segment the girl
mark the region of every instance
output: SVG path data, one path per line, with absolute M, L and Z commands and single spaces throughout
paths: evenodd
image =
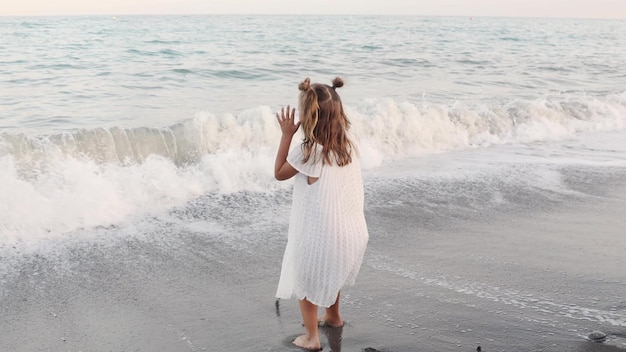
M 282 135 L 275 163 L 275 177 L 279 180 L 285 180 L 295 177 L 287 246 L 284 254 L 280 279 L 276 296 L 285 299 L 296 297 L 299 302 L 306 333 L 296 338 L 293 342 L 296 346 L 316 351 L 321 348 L 317 324 L 335 327 L 344 326 L 339 311 L 340 289 L 346 284 L 353 284 L 360 268 L 368 240 L 368 233 L 364 216 L 364 197 L 363 184 L 356 146 L 347 134 L 350 124 L 336 90 L 344 85 L 340 78 L 333 79 L 332 86 L 321 84 L 311 84 L 308 77 L 299 86 L 299 122 L 295 122 L 295 109 L 283 108 L 276 116 L 281 128 Z M 293 136 L 301 125 L 304 134 L 303 143 L 289 151 Z M 318 306 L 325 307 L 325 315 L 318 320 L 317 315 Z

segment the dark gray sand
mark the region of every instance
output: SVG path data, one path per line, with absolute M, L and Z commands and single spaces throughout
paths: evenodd
M 419 204 L 424 185 L 404 184 L 401 193 L 381 186 L 367 192 L 367 216 L 371 238 L 366 258 L 356 285 L 344 289 L 341 304 L 346 324 L 343 329 L 321 329 L 324 351 L 469 351 L 534 351 L 626 352 L 626 192 L 621 173 L 597 187 L 591 182 L 571 183 L 570 188 L 579 194 L 526 201 L 534 196 L 519 194 L 519 201 L 481 210 L 476 207 L 440 213 Z M 67 240 L 34 249 L 19 245 L 2 247 L 0 314 L 0 351 L 299 351 L 289 343 L 302 329 L 296 300 L 277 301 L 274 297 L 286 235 L 289 196 L 287 192 L 270 201 L 247 195 L 204 197 L 185 209 L 179 209 L 167 219 L 155 220 L 160 226 L 136 224 L 100 230 L 89 240 Z M 585 336 L 596 329 L 609 335 L 604 343 L 590 342 Z M 462 200 L 451 200 L 454 190 L 442 193 L 441 203 L 463 204 Z M 227 202 L 233 211 L 218 212 L 220 202 Z M 517 191 L 501 190 L 506 198 Z

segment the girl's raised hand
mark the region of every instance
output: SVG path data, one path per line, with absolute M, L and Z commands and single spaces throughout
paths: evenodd
M 285 110 L 284 106 L 281 110 L 280 115 L 276 112 L 276 117 L 281 129 L 283 135 L 287 135 L 292 136 L 298 129 L 300 125 L 300 121 L 295 122 L 295 108 L 291 109 L 289 104 Z

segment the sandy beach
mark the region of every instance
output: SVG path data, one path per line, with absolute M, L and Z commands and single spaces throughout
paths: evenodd
M 366 196 L 366 212 L 371 240 L 357 284 L 342 291 L 342 308 L 346 324 L 343 329 L 322 329 L 324 351 L 475 351 L 479 345 L 483 351 L 626 351 L 626 235 L 626 190 L 622 169 L 614 172 L 597 178 L 590 169 L 565 174 L 572 197 L 536 199 L 518 193 L 518 203 L 483 212 L 471 211 L 436 214 L 418 204 L 423 185 L 406 185 L 398 197 L 391 180 L 381 187 L 371 187 Z M 169 214 L 190 224 L 184 229 L 167 232 L 167 221 L 150 231 L 137 225 L 99 230 L 93 239 L 49 243 L 43 248 L 3 247 L 0 335 L 1 351 L 298 351 L 289 343 L 302 329 L 296 300 L 276 300 L 274 296 L 285 242 L 287 218 L 261 218 L 258 196 L 246 193 L 221 197 L 207 196 Z M 289 209 L 289 191 L 278 195 L 271 211 L 281 215 Z M 239 205 L 238 213 L 216 212 L 220 200 Z M 590 342 L 585 336 L 596 329 L 609 335 L 604 343 Z M 218 225 L 226 221 L 234 226 L 226 229 Z M 448 200 L 443 189 L 441 202 Z M 131 237 L 123 233 L 142 232 Z M 594 177 L 578 177 L 581 172 Z M 449 184 L 450 191 L 459 185 Z

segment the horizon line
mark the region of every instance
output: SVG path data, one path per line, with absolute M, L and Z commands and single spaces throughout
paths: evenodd
M 525 16 L 503 15 L 455 15 L 433 14 L 361 14 L 339 13 L 335 14 L 313 13 L 93 13 L 49 14 L 31 14 L 0 14 L 0 17 L 105 17 L 110 17 L 126 16 L 130 17 L 137 16 L 344 16 L 367 17 L 437 17 L 460 18 L 507 18 L 530 19 L 568 19 L 591 20 L 626 20 L 626 17 L 584 17 L 550 16 Z

